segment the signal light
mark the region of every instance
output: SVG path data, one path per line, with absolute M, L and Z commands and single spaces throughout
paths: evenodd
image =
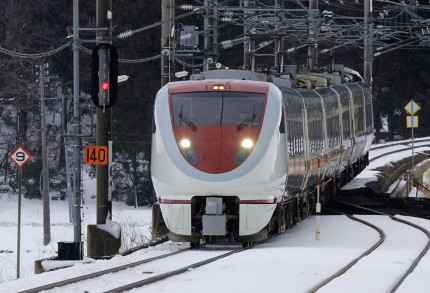
M 108 43 L 101 43 L 94 47 L 92 54 L 92 70 L 91 93 L 92 100 L 95 105 L 100 108 L 113 106 L 117 99 L 118 73 L 118 56 L 116 48 L 112 45 Z M 106 69 L 100 68 L 100 62 L 104 63 Z
M 109 89 L 109 83 L 105 81 L 106 82 L 102 82 L 100 88 L 104 91 L 110 90 Z

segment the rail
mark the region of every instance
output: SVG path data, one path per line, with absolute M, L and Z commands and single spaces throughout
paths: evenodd
M 335 204 L 339 206 L 344 206 L 343 209 L 348 211 L 355 210 L 355 211 L 360 210 L 367 213 L 387 216 L 391 219 L 410 226 L 423 232 L 428 238 L 426 246 L 421 251 L 411 264 L 407 271 L 403 273 L 401 278 L 396 282 L 390 291 L 390 293 L 394 293 L 414 270 L 430 249 L 430 232 L 426 229 L 409 221 L 407 221 L 398 217 L 360 206 L 341 201 L 336 201 Z M 385 233 L 378 227 L 370 223 L 342 211 L 331 209 L 331 211 L 346 215 L 352 219 L 358 221 L 375 229 L 381 235 L 381 239 L 371 247 L 340 270 L 323 281 L 313 288 L 308 292 L 315 292 L 328 284 L 346 272 L 366 256 L 377 249 L 385 240 Z

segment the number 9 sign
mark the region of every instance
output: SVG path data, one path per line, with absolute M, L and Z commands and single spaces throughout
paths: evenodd
M 9 154 L 9 158 L 21 169 L 30 161 L 32 157 L 26 149 L 21 146 L 18 146 L 16 149 Z

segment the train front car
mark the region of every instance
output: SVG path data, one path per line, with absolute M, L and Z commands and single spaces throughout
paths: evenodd
M 153 134 L 152 157 L 151 167 L 152 177 L 163 219 L 169 231 L 169 240 L 190 242 L 192 246 L 198 245 L 200 239 L 213 240 L 225 238 L 246 243 L 263 239 L 267 236 L 268 232 L 266 228 L 278 203 L 284 194 L 287 166 L 287 153 L 285 142 L 285 133 L 280 126 L 281 121 L 282 95 L 278 88 L 267 82 L 236 80 L 209 79 L 193 81 L 173 82 L 165 86 L 158 92 L 155 103 L 154 115 L 155 129 Z

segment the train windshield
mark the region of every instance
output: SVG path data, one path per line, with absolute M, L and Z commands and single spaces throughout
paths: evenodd
M 238 131 L 246 127 L 259 127 L 263 110 L 265 95 L 261 93 L 231 92 L 194 92 L 190 93 L 179 93 L 173 94 L 171 99 L 173 119 L 175 127 L 188 126 L 195 130 L 200 126 L 207 125 L 236 126 Z

